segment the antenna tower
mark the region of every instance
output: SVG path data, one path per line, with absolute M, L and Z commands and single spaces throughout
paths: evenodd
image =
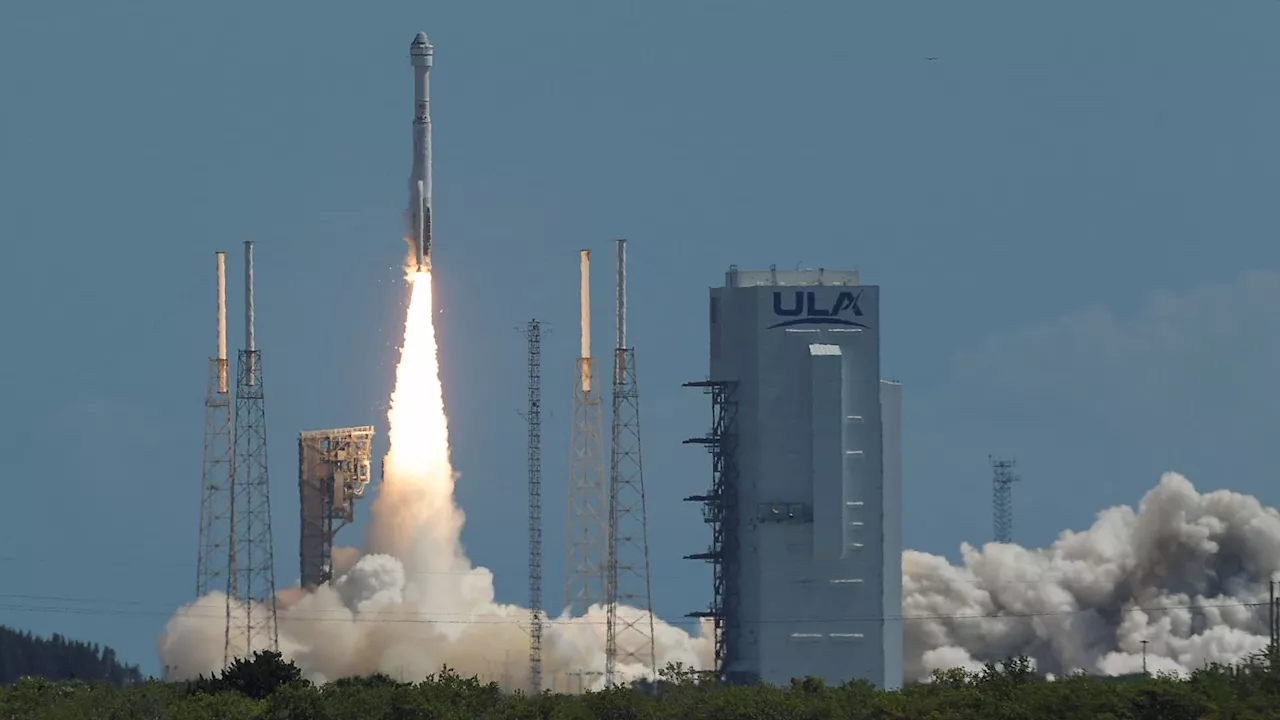
M 639 401 L 634 348 L 627 347 L 626 326 L 626 239 L 618 239 L 617 243 L 617 343 L 614 354 L 609 500 L 606 647 L 606 685 L 613 686 L 618 659 L 630 664 L 640 663 L 656 669 L 646 511 L 641 446 Z M 622 618 L 619 628 L 618 603 L 640 611 L 641 615 Z
M 605 515 L 607 511 L 603 461 L 602 426 L 602 404 L 596 376 L 596 362 L 590 352 L 589 252 L 583 249 L 580 254 L 581 280 L 581 353 L 576 362 L 572 417 L 569 492 L 566 547 L 567 551 L 564 604 L 571 614 L 583 614 L 594 604 L 604 604 L 606 598 L 605 577 Z
M 278 639 L 265 412 L 261 356 L 255 345 L 254 320 L 253 243 L 245 241 L 245 298 L 246 328 L 245 347 L 239 354 L 234 423 L 235 469 L 232 483 L 231 548 L 229 564 L 224 658 L 228 663 L 235 657 L 249 657 L 256 651 L 278 649 Z
M 1013 535 L 1012 484 L 1020 480 L 1013 470 L 1016 460 L 999 460 L 989 457 L 993 473 L 993 531 L 995 543 L 1013 543 Z
M 228 543 L 231 532 L 231 486 L 234 469 L 233 443 L 226 334 L 225 253 L 216 252 L 217 281 L 217 343 L 216 356 L 210 358 L 205 405 L 205 424 L 196 590 L 196 598 L 225 586 L 228 561 Z
M 542 630 L 542 572 L 541 443 L 540 411 L 541 405 L 541 325 L 537 319 L 530 319 L 525 330 L 528 347 L 528 401 L 526 417 L 528 432 L 527 446 L 528 460 L 529 603 L 530 615 L 529 683 L 531 696 L 542 692 L 541 644 Z

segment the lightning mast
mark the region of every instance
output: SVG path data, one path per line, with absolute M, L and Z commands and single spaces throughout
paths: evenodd
M 1012 543 L 1013 521 L 1012 496 L 1012 483 L 1019 481 L 1018 477 L 1013 471 L 1016 461 L 1012 460 L 999 460 L 989 457 L 993 473 L 993 533 L 995 542 L 1002 543 Z
M 572 416 L 569 494 L 566 539 L 566 576 L 564 590 L 564 604 L 571 614 L 584 614 L 591 605 L 605 603 L 605 533 L 606 489 L 604 482 L 602 431 L 602 405 L 596 375 L 596 362 L 590 352 L 589 250 L 581 250 L 580 255 L 581 281 L 581 352 L 576 364 Z
M 541 557 L 542 535 L 541 494 L 541 437 L 540 418 L 541 396 L 540 344 L 542 331 L 538 320 L 532 318 L 524 331 L 528 344 L 528 403 L 526 417 L 528 432 L 527 448 L 528 460 L 528 507 L 529 559 L 528 563 L 530 624 L 530 643 L 529 656 L 530 676 L 529 683 L 531 696 L 542 692 L 541 651 L 542 623 L 542 572 Z
M 234 423 L 235 469 L 232 485 L 231 544 L 227 589 L 226 633 L 223 656 L 228 663 L 236 656 L 249 657 L 256 651 L 278 649 L 274 567 L 262 365 L 260 353 L 255 347 L 253 261 L 253 242 L 245 241 L 245 347 L 239 354 Z
M 225 252 L 216 252 L 217 283 L 217 343 L 216 356 L 210 358 L 205 405 L 205 425 L 197 570 L 196 597 L 201 597 L 216 589 L 221 589 L 226 580 L 231 513 L 231 485 L 234 468 L 231 412 L 226 333 Z
M 609 504 L 606 645 L 606 683 L 613 686 L 618 661 L 657 668 L 655 651 L 645 497 L 641 448 L 639 399 L 634 348 L 627 346 L 626 327 L 626 239 L 617 239 L 616 344 L 613 369 Z M 640 615 L 619 618 L 617 610 L 620 603 L 640 611 Z

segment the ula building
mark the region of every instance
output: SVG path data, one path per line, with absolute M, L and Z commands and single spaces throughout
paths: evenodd
M 724 285 L 710 290 L 710 379 L 689 384 L 712 396 L 713 422 L 709 435 L 687 441 L 707 446 L 713 457 L 713 481 L 709 492 L 686 499 L 704 503 L 704 518 L 714 531 L 710 550 L 688 557 L 713 563 L 715 592 L 711 609 L 693 615 L 715 620 L 717 668 L 726 681 L 786 684 L 793 678 L 815 676 L 833 684 L 861 678 L 886 689 L 902 685 L 900 384 L 881 380 L 879 286 L 860 284 L 857 271 L 746 271 L 730 268 Z

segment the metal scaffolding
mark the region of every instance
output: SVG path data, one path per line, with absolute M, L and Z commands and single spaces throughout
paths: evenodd
M 300 537 L 299 553 L 301 586 L 310 590 L 333 579 L 332 554 L 334 540 L 339 530 L 354 521 L 354 502 L 361 498 L 371 480 L 371 444 L 375 431 L 372 425 L 348 428 L 301 432 L 298 439 L 299 459 Z
M 737 405 L 734 399 L 736 383 L 719 381 L 686 382 L 685 387 L 699 387 L 712 398 L 712 425 L 709 435 L 686 440 L 684 444 L 700 444 L 710 452 L 713 462 L 711 487 L 707 493 L 686 497 L 685 501 L 703 503 L 703 519 L 712 528 L 712 541 L 708 551 L 685 556 L 685 559 L 707 561 L 713 565 L 713 597 L 709 610 L 690 613 L 686 617 L 709 618 L 714 622 L 715 654 L 715 675 L 723 681 L 728 680 L 727 668 L 732 664 L 737 643 L 738 625 L 739 544 L 736 535 L 738 531 L 736 447 L 736 423 Z

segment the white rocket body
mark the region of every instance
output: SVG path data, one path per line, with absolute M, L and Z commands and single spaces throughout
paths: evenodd
M 414 74 L 415 100 L 415 110 L 413 124 L 413 165 L 409 182 L 410 198 L 408 236 L 412 249 L 413 258 L 420 270 L 429 267 L 431 246 L 431 199 L 432 195 L 431 172 L 431 126 L 429 100 L 429 73 L 433 63 L 434 50 L 425 33 L 419 32 L 410 46 L 410 56 Z

